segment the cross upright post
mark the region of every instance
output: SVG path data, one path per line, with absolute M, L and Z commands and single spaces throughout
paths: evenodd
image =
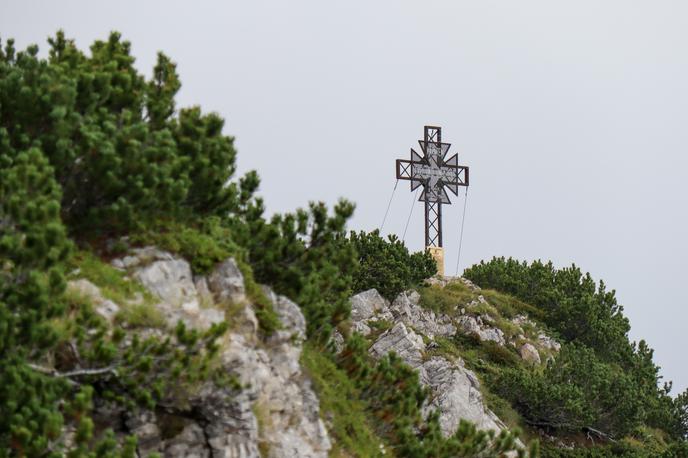
M 425 211 L 425 246 L 431 253 L 437 262 L 439 275 L 444 275 L 444 258 L 442 232 L 442 205 L 451 203 L 445 188 L 449 189 L 454 195 L 458 195 L 459 186 L 469 186 L 469 167 L 458 165 L 458 157 L 457 153 L 445 160 L 451 144 L 442 142 L 441 127 L 431 126 L 424 126 L 424 140 L 419 140 L 422 156 L 412 148 L 410 154 L 412 159 L 408 160 L 398 159 L 396 163 L 396 178 L 402 180 L 409 180 L 412 192 L 420 186 L 424 186 L 418 201 L 424 201 Z

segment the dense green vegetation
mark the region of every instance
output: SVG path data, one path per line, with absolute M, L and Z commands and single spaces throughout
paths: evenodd
M 255 171 L 235 178 L 236 151 L 220 117 L 196 107 L 178 108 L 174 99 L 181 84 L 173 62 L 161 52 L 149 80 L 135 68 L 130 45 L 115 32 L 85 53 L 61 33 L 49 40 L 48 57 L 40 58 L 36 45 L 18 52 L 10 39 L 0 49 L 0 400 L 0 456 L 135 456 L 135 437 L 119 444 L 110 432 L 98 430 L 90 416 L 96 398 L 131 409 L 151 408 L 164 399 L 179 399 L 205 379 L 240 389 L 232 379 L 215 370 L 216 341 L 233 323 L 217 325 L 203 333 L 180 326 L 161 333 L 138 335 L 136 330 L 166 326 L 146 292 L 104 260 L 135 247 L 153 244 L 189 259 L 195 274 L 205 274 L 230 256 L 238 261 L 264 337 L 281 327 L 274 309 L 259 284 L 266 284 L 300 304 L 307 321 L 308 340 L 302 359 L 321 396 L 321 407 L 336 440 L 334 456 L 384 456 L 414 457 L 499 456 L 515 447 L 516 432 L 486 433 L 465 422 L 451 438 L 441 437 L 436 415 L 423 416 L 421 408 L 426 396 L 416 373 L 392 354 L 375 363 L 368 356 L 365 340 L 346 332 L 350 294 L 375 287 L 389 300 L 435 273 L 435 265 L 428 253 L 410 253 L 396 237 L 382 238 L 378 232 L 346 232 L 355 205 L 342 199 L 333 209 L 315 201 L 303 209 L 266 218 Z M 627 441 L 608 449 L 638 450 L 639 431 L 657 431 L 657 450 L 678 456 L 688 420 L 688 393 L 671 400 L 666 389 L 657 389 L 658 369 L 652 362 L 652 352 L 643 342 L 633 346 L 627 340 L 628 324 L 612 294 L 576 269 L 558 271 L 549 265 L 528 266 L 511 261 L 497 260 L 468 269 L 466 275 L 482 285 L 511 294 L 484 291 L 490 303 L 475 309 L 492 317 L 513 338 L 508 319 L 523 312 L 540 321 L 567 342 L 559 357 L 543 369 L 523 366 L 515 351 L 462 336 L 438 341 L 433 351 L 461 358 L 486 381 L 486 399 L 511 425 L 533 435 L 536 426 L 556 435 L 595 430 Z M 98 285 L 105 296 L 123 306 L 111 325 L 93 312 L 89 299 L 65 288 L 66 280 L 76 278 L 74 272 Z M 445 314 L 476 296 L 459 284 L 422 288 L 422 305 Z M 333 329 L 340 329 L 347 339 L 344 352 L 336 357 L 331 351 Z M 77 429 L 71 450 L 63 450 L 65 425 Z M 390 323 L 379 323 L 377 333 Z
M 349 297 L 356 288 L 390 285 L 389 294 L 415 285 L 432 271 L 426 255 L 412 255 L 396 240 L 382 241 L 378 235 L 346 234 L 346 224 L 355 206 L 343 200 L 330 212 L 323 203 L 313 203 L 306 209 L 265 219 L 262 200 L 254 196 L 260 181 L 254 171 L 234 180 L 236 152 L 231 138 L 223 133 L 224 121 L 215 113 L 204 114 L 199 107 L 177 108 L 174 98 L 181 85 L 173 62 L 161 52 L 149 80 L 136 70 L 130 44 L 113 32 L 106 41 L 96 41 L 86 54 L 61 32 L 49 40 L 48 57 L 40 58 L 37 45 L 18 52 L 10 39 L 0 47 L 0 347 L 0 456 L 60 455 L 63 442 L 62 427 L 69 424 L 79 428 L 72 456 L 132 456 L 135 440 L 120 448 L 109 433 L 95 430 L 89 414 L 94 396 L 133 408 L 154 406 L 160 399 L 180 396 L 200 380 L 210 378 L 219 383 L 233 383 L 212 370 L 216 339 L 228 326 L 216 326 L 203 334 L 180 326 L 166 337 L 123 338 L 137 328 L 165 326 L 145 292 L 99 259 L 150 243 L 189 258 L 196 273 L 206 273 L 226 257 L 235 256 L 244 274 L 246 286 L 265 336 L 279 327 L 279 322 L 258 282 L 266 283 L 297 301 L 304 310 L 313 347 L 326 354 L 332 329 L 349 317 Z M 66 272 L 72 271 L 100 286 L 104 295 L 126 306 L 117 314 L 114 332 L 94 313 L 88 299 L 65 289 Z M 399 262 L 387 268 L 379 261 L 392 252 Z M 142 302 L 130 302 L 135 295 L 141 296 Z
M 78 428 L 72 456 L 132 454 L 132 443 L 121 449 L 107 434 L 92 442 L 94 430 L 88 413 L 93 395 L 128 406 L 149 406 L 202 378 L 215 377 L 219 383 L 232 383 L 219 374 L 212 374 L 211 360 L 217 349 L 215 341 L 227 325 L 215 326 L 203 334 L 179 326 L 168 338 L 144 337 L 125 342 L 123 328 L 111 331 L 91 309 L 87 299 L 64 293 L 65 271 L 81 264 L 94 281 L 106 284 L 104 294 L 127 295 L 127 288 L 88 252 L 98 250 L 103 241 L 114 236 L 143 233 L 165 223 L 186 224 L 209 237 L 203 239 L 182 231 L 176 239 L 182 251 L 192 246 L 201 253 L 198 268 L 208 268 L 204 261 L 231 243 L 214 236 L 211 217 L 244 210 L 258 182 L 253 173 L 236 182 L 227 183 L 234 172 L 235 153 L 231 138 L 222 134 L 223 120 L 214 114 L 203 115 L 198 108 L 175 110 L 174 97 L 180 85 L 172 62 L 160 53 L 153 77 L 149 82 L 135 70 L 129 44 L 113 32 L 107 41 L 96 41 L 87 56 L 61 33 L 52 38 L 47 59 L 39 58 L 36 45 L 18 52 L 10 39 L 0 50 L 0 298 L 0 412 L 0 455 L 36 456 L 60 454 L 63 424 L 72 423 Z M 145 305 L 125 310 L 122 320 L 152 326 L 159 322 Z M 75 244 L 85 249 L 70 259 Z M 73 357 L 60 359 L 68 345 Z
M 351 232 L 350 239 L 359 255 L 359 269 L 354 279 L 353 285 L 354 291 L 359 292 L 374 288 L 388 300 L 392 300 L 411 285 L 420 285 L 424 279 L 429 278 L 436 274 L 437 270 L 436 264 L 429 252 L 419 252 L 410 254 L 402 241 L 394 235 L 389 235 L 387 241 L 381 237 L 378 230 L 369 233 L 361 232 L 357 233 Z
M 672 447 L 680 447 L 688 434 L 686 392 L 673 399 L 669 395 L 671 383 L 660 386 L 659 368 L 652 361 L 652 351 L 643 340 L 635 344 L 628 339 L 629 324 L 616 300 L 614 291 L 607 291 L 603 282 L 596 284 L 589 274 L 584 274 L 575 266 L 558 270 L 550 263 L 534 262 L 529 264 L 511 259 L 497 258 L 468 268 L 463 275 L 481 286 L 502 291 L 536 307 L 539 311 L 534 315 L 564 342 L 561 353 L 541 370 L 521 366 L 501 367 L 490 374 L 488 378 L 491 390 L 511 403 L 527 425 L 555 434 L 585 433 L 603 441 L 613 441 L 626 437 L 637 438 L 625 444 L 619 456 L 651 456 L 643 447 L 633 447 L 634 442 L 644 443 L 642 431 L 656 430 L 663 439 L 662 453 L 674 453 Z M 589 455 L 589 451 L 559 455 L 547 448 L 544 456 L 604 456 L 622 448 L 618 446 L 596 455 Z

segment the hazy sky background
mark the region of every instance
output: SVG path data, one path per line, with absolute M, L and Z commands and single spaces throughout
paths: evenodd
M 288 211 L 315 199 L 333 203 L 341 196 L 354 200 L 358 208 L 350 228 L 372 230 L 380 225 L 394 182 L 394 159 L 407 158 L 427 123 L 443 126 L 443 137 L 472 169 L 461 268 L 496 255 L 551 260 L 560 267 L 575 263 L 616 290 L 633 327 L 631 337 L 648 339 L 666 378 L 675 380 L 675 392 L 688 386 L 685 343 L 686 301 L 688 129 L 688 3 L 681 1 L 414 1 L 168 1 L 0 1 L 0 37 L 15 37 L 19 47 L 38 42 L 45 52 L 47 36 L 62 28 L 83 47 L 117 29 L 132 42 L 139 68 L 150 76 L 157 50 L 162 50 L 176 60 L 183 84 L 179 99 L 182 105 L 198 104 L 227 118 L 226 133 L 236 136 L 241 171 L 257 169 L 264 181 L 261 190 L 270 211 Z M 448 273 L 455 272 L 462 196 L 443 210 Z M 384 231 L 401 234 L 413 200 L 406 181 L 399 185 Z M 406 239 L 412 249 L 423 248 L 423 216 L 420 202 L 415 208 Z

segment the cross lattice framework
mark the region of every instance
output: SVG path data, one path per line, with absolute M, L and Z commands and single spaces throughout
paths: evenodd
M 411 160 L 396 159 L 396 175 L 397 179 L 410 181 L 412 192 L 420 186 L 424 186 L 418 201 L 423 201 L 425 205 L 425 247 L 442 247 L 442 205 L 451 203 L 446 191 L 447 187 L 454 195 L 458 195 L 459 186 L 469 186 L 469 167 L 458 165 L 458 157 L 457 153 L 445 160 L 450 147 L 450 143 L 441 143 L 441 127 L 431 126 L 424 126 L 424 140 L 418 140 L 423 155 L 418 154 L 413 148 L 410 152 Z

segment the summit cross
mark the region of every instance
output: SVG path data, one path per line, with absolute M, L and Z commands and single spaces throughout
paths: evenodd
M 425 245 L 437 262 L 440 274 L 444 273 L 442 226 L 442 205 L 451 203 L 446 191 L 447 187 L 454 195 L 458 195 L 459 186 L 469 186 L 469 168 L 458 164 L 457 153 L 445 160 L 451 144 L 441 142 L 441 127 L 431 126 L 424 126 L 424 139 L 419 141 L 422 155 L 418 153 L 411 147 L 411 160 L 396 159 L 396 178 L 400 180 L 410 180 L 411 192 L 422 186 L 422 192 L 418 200 L 424 202 L 425 210 Z

